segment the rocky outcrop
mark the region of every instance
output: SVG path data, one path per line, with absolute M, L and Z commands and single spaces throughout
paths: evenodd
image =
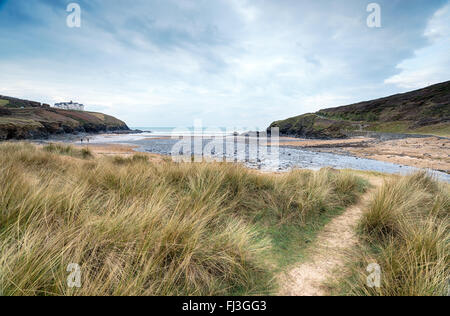
M 450 137 L 450 80 L 426 88 L 375 100 L 362 102 L 355 104 L 322 110 L 316 113 L 301 115 L 272 123 L 270 127 L 279 127 L 282 135 L 312 138 L 343 138 L 355 131 L 362 132 L 380 132 L 413 134 L 429 134 Z
M 70 133 L 74 134 L 81 133 L 98 133 L 120 131 L 130 131 L 126 123 L 111 116 L 105 114 L 93 112 L 85 112 L 55 109 L 43 104 L 36 102 L 7 97 L 0 96 L 0 130 L 0 140 L 20 139 L 35 139 L 46 138 L 52 135 L 59 134 Z
M 345 138 L 346 134 L 342 132 L 345 129 L 356 129 L 357 127 L 347 122 L 340 122 L 322 118 L 314 114 L 306 114 L 285 120 L 275 122 L 270 125 L 268 132 L 272 128 L 279 128 L 280 134 L 284 136 L 288 136 L 305 138 L 328 139 Z

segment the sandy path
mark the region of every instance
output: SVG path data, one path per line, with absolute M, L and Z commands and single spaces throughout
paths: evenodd
M 374 187 L 362 196 L 359 203 L 350 207 L 341 215 L 333 219 L 330 223 L 326 225 L 323 231 L 319 233 L 317 240 L 312 244 L 309 258 L 303 263 L 280 276 L 281 284 L 280 295 L 287 296 L 320 296 L 327 295 L 327 289 L 324 283 L 334 278 L 334 273 L 344 268 L 346 251 L 350 250 L 358 241 L 355 230 L 357 224 L 373 193 L 383 182 L 382 178 L 374 177 L 370 177 L 369 180 Z

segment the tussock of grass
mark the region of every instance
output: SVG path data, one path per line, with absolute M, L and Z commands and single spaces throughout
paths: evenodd
M 272 277 L 278 263 L 272 259 L 281 253 L 285 256 L 297 249 L 289 248 L 299 232 L 313 230 L 311 225 L 316 220 L 351 203 L 365 188 L 365 182 L 349 173 L 325 169 L 318 172 L 297 171 L 284 175 L 258 174 L 232 164 L 178 164 L 170 162 L 152 163 L 139 154 L 131 158 L 105 157 L 85 160 L 80 152 L 64 146 L 50 145 L 42 149 L 26 143 L 2 143 L 0 148 L 0 291 L 5 295 L 206 295 L 271 293 L 274 288 Z M 70 289 L 67 285 L 67 266 L 71 263 L 79 263 L 82 273 L 82 287 Z
M 93 155 L 89 148 L 87 148 L 77 149 L 70 145 L 56 144 L 52 143 L 45 146 L 44 145 L 44 150 L 48 152 L 53 153 L 64 155 L 81 158 L 85 158 L 84 159 L 92 157 Z
M 117 156 L 113 157 L 113 162 L 116 164 L 120 165 L 129 164 L 137 162 L 146 162 L 149 160 L 148 156 L 141 154 L 134 154 L 133 156 L 129 157 L 125 157 Z
M 449 228 L 450 200 L 450 190 L 447 184 L 439 183 L 423 171 L 410 176 L 396 179 L 387 182 L 376 194 L 367 213 L 363 217 L 360 226 L 362 237 L 365 242 L 363 247 L 359 249 L 355 259 L 359 264 L 354 267 L 352 277 L 348 280 L 345 289 L 347 294 L 360 295 L 406 295 L 410 296 L 423 295 L 447 295 L 450 272 L 450 256 L 449 247 L 450 235 Z M 380 288 L 369 288 L 366 283 L 366 278 L 368 274 L 364 269 L 372 262 L 378 263 L 381 267 L 382 272 L 381 279 L 382 283 Z

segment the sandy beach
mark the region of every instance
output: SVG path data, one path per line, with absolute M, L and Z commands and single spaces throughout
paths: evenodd
M 311 140 L 289 137 L 280 137 L 279 145 L 283 147 L 298 148 L 306 149 L 316 152 L 331 153 L 335 154 L 360 158 L 364 158 L 418 168 L 427 168 L 444 172 L 450 174 L 450 139 L 431 136 L 423 138 L 408 138 L 393 140 L 382 140 L 374 138 L 363 137 L 344 139 L 320 140 Z M 115 155 L 128 156 L 136 153 L 139 146 L 134 144 L 97 143 L 88 145 L 74 144 L 79 148 L 88 146 L 93 153 L 99 155 Z M 156 153 L 144 152 L 149 158 L 156 161 L 164 159 L 165 155 Z M 145 138 L 149 141 L 161 141 L 170 139 L 170 137 Z
M 351 155 L 361 158 L 367 158 L 381 161 L 394 163 L 419 168 L 428 168 L 450 173 L 450 139 L 435 137 L 428 137 L 426 138 L 408 138 L 397 140 L 391 140 L 383 141 L 378 139 L 368 138 L 355 138 L 339 140 L 320 140 L 290 141 L 280 142 L 280 145 L 285 146 L 307 148 L 322 152 L 329 152 L 338 154 Z
M 113 156 L 122 156 L 126 157 L 131 156 L 138 153 L 144 155 L 148 156 L 150 160 L 155 162 L 162 161 L 165 156 L 157 154 L 142 152 L 138 152 L 134 150 L 140 146 L 133 145 L 115 144 L 92 144 L 86 145 L 74 144 L 73 146 L 77 148 L 88 148 L 94 155 Z

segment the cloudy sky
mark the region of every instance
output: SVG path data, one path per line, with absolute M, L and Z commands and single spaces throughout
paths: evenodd
M 196 118 L 208 126 L 264 128 L 273 121 L 327 107 L 347 104 L 407 91 L 450 79 L 450 0 L 378 0 L 381 10 L 381 28 L 367 27 L 367 5 L 374 1 L 352 0 L 304 0 L 101 0 L 0 0 L 0 94 L 52 103 L 69 100 L 85 103 L 88 110 L 101 111 L 125 120 L 131 126 L 191 126 Z M 67 27 L 67 4 L 77 2 L 81 9 L 81 28 Z

